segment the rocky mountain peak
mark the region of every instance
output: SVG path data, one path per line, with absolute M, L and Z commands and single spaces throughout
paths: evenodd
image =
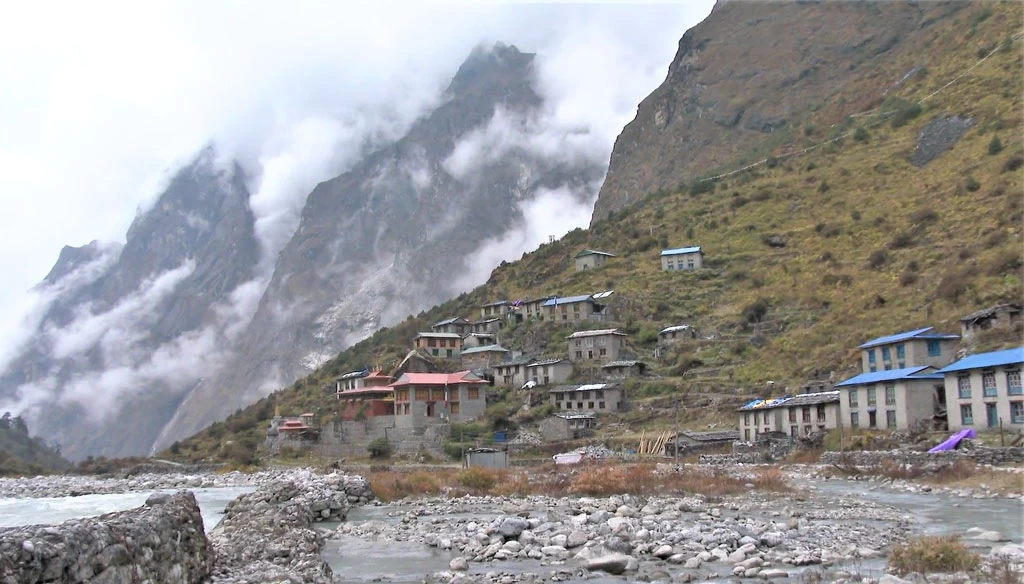
M 454 97 L 464 96 L 476 92 L 499 93 L 518 88 L 530 81 L 535 54 L 520 52 L 517 47 L 499 42 L 489 48 L 478 44 L 459 68 L 448 87 L 447 94 Z

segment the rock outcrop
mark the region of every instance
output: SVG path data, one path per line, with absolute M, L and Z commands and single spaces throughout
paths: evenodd
M 213 563 L 213 550 L 205 534 L 198 504 L 190 491 L 151 496 L 143 507 L 126 511 L 70 521 L 54 526 L 25 526 L 0 530 L 0 582 L 8 584 L 61 583 L 74 584 L 115 584 L 125 582 L 149 582 L 167 584 L 190 584 L 202 582 L 209 574 Z
M 594 222 L 654 192 L 676 189 L 694 179 L 730 170 L 763 158 L 779 143 L 812 144 L 827 138 L 830 126 L 842 122 L 846 116 L 873 108 L 901 83 L 907 83 L 926 61 L 935 24 L 964 9 L 969 3 L 865 2 L 719 2 L 706 20 L 683 35 L 664 82 L 639 105 L 636 117 L 616 139 L 607 176 L 594 209 Z

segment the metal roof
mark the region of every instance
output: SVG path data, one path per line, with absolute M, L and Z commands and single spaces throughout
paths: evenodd
M 1020 312 L 1022 308 L 1020 304 L 1012 303 L 1002 304 L 979 310 L 960 319 L 961 322 L 968 322 L 990 317 L 1002 311 L 1013 312 Z
M 439 338 L 451 338 L 462 339 L 461 335 L 454 333 L 437 332 L 429 331 L 426 331 L 417 333 L 416 338 L 426 337 Z
M 562 297 L 554 297 L 549 299 L 542 304 L 542 306 L 554 306 L 566 304 L 570 304 L 580 302 L 593 301 L 593 297 L 590 295 L 578 295 L 580 296 Z
M 618 384 L 608 383 L 601 383 L 599 384 L 588 384 L 577 386 L 562 386 L 553 388 L 548 392 L 567 392 L 588 391 L 592 391 L 610 389 L 615 389 Z
M 614 293 L 614 290 L 607 290 L 609 291 L 604 291 L 592 295 L 591 298 L 595 300 L 603 299 L 610 296 Z
M 591 255 L 600 255 L 610 257 L 616 257 L 615 254 L 610 253 L 601 251 L 588 249 L 584 249 L 575 256 L 576 258 L 583 257 Z
M 357 371 L 353 371 L 339 376 L 334 379 L 338 380 L 343 380 L 355 378 L 360 378 L 368 376 L 370 372 L 368 368 Z
M 555 414 L 555 418 L 556 417 L 568 420 L 575 419 L 595 419 L 596 415 L 592 413 L 583 413 L 575 414 L 563 413 Z
M 1017 347 L 1011 349 L 975 354 L 955 362 L 940 370 L 936 373 L 942 374 L 979 368 L 986 368 L 1024 363 L 1024 347 Z
M 714 441 L 739 440 L 739 430 L 721 430 L 719 431 L 706 431 L 702 432 L 686 431 L 682 431 L 678 434 L 697 441 Z
M 568 336 L 569 339 L 589 337 L 595 336 L 614 335 L 627 336 L 617 329 L 598 329 L 596 330 L 588 330 L 575 332 Z
M 481 305 L 481 308 L 486 307 L 498 306 L 510 304 L 508 300 L 499 300 L 501 301 L 497 301 L 486 304 Z
M 489 352 L 508 352 L 510 351 L 499 345 L 495 344 L 479 347 L 475 347 L 461 350 L 462 355 L 478 353 Z
M 567 361 L 563 358 L 546 358 L 548 359 L 539 360 L 535 362 L 529 364 L 528 367 L 545 366 Z
M 857 347 L 860 349 L 865 349 L 912 339 L 932 339 L 945 340 L 958 339 L 959 335 L 944 333 L 934 333 L 926 334 L 935 328 L 930 326 L 924 328 L 913 330 L 876 338 Z
M 407 385 L 437 385 L 460 384 L 464 383 L 471 384 L 485 384 L 489 382 L 479 378 L 470 371 L 462 371 L 454 373 L 406 373 L 388 387 L 397 387 Z
M 671 249 L 662 250 L 661 256 L 667 256 L 687 254 L 694 253 L 701 253 L 701 246 L 692 246 L 690 247 L 686 247 Z
M 830 391 L 807 394 L 801 394 L 793 396 L 784 396 L 776 398 L 764 399 L 757 399 L 739 408 L 738 411 L 764 410 L 784 407 L 803 406 L 834 402 L 839 401 L 839 391 Z
M 453 317 L 439 322 L 432 326 L 436 327 L 443 326 L 461 321 L 467 324 L 469 324 L 468 320 L 462 317 Z
M 839 387 L 861 385 L 901 380 L 910 378 L 915 379 L 942 379 L 942 375 L 935 375 L 932 371 L 925 371 L 935 369 L 930 366 L 915 366 L 906 368 L 863 373 L 836 384 L 835 387 Z
M 659 334 L 663 334 L 671 332 L 675 332 L 684 330 L 688 330 L 691 328 L 690 325 L 684 325 L 679 325 L 667 327 L 658 332 Z
M 534 362 L 535 358 L 528 356 L 522 356 L 520 357 L 501 362 L 494 365 L 495 368 L 514 366 L 524 365 L 528 365 Z
M 636 360 L 619 360 L 609 362 L 603 365 L 602 368 L 627 367 L 631 367 L 639 365 L 642 366 L 646 366 L 646 364 L 640 361 Z

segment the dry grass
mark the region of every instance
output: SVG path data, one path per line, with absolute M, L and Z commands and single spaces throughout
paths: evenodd
M 722 470 L 707 468 L 688 468 L 680 472 L 659 469 L 653 464 L 594 463 L 565 467 L 550 465 L 541 468 L 496 470 L 479 468 L 430 472 L 418 471 L 402 473 L 392 471 L 372 472 L 368 475 L 374 494 L 383 501 L 392 501 L 409 496 L 429 496 L 443 493 L 454 496 L 466 494 L 485 495 L 609 496 L 617 494 L 651 495 L 698 494 L 713 497 L 732 495 L 747 491 L 746 483 L 752 483 L 755 490 L 770 492 L 788 492 L 790 487 L 778 469 L 763 470 L 752 480 L 731 475 Z
M 889 565 L 901 576 L 913 572 L 924 574 L 939 573 L 970 572 L 977 569 L 981 562 L 980 556 L 972 552 L 955 536 L 922 536 L 895 547 L 889 557 Z
M 848 476 L 863 475 L 880 477 L 896 480 L 910 481 L 922 484 L 952 488 L 979 488 L 983 485 L 990 490 L 1005 495 L 1013 494 L 1024 495 L 1024 475 L 1017 473 L 987 468 L 968 460 L 958 460 L 935 471 L 931 471 L 918 465 L 908 466 L 892 461 L 872 467 L 856 467 L 852 465 L 837 465 L 832 468 L 839 474 Z
M 820 463 L 823 451 L 819 449 L 801 448 L 792 451 L 784 461 L 791 464 L 816 464 Z

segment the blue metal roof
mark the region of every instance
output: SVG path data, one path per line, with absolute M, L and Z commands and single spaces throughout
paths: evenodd
M 543 303 L 542 306 L 554 306 L 562 304 L 568 304 L 587 301 L 592 299 L 590 295 L 580 295 L 582 296 L 562 297 L 563 298 L 555 297 L 550 299 Z
M 1024 346 L 1011 349 L 972 355 L 955 362 L 937 372 L 941 374 L 977 368 L 986 368 L 1005 365 L 1019 364 L 1024 363 Z
M 944 377 L 934 372 L 927 372 L 924 370 L 933 369 L 931 366 L 916 366 L 913 367 L 864 373 L 836 384 L 836 387 L 861 385 L 909 379 L 941 379 Z
M 919 329 L 876 338 L 861 345 L 857 348 L 864 349 L 894 343 L 911 339 L 937 339 L 941 340 L 950 339 L 956 339 L 960 337 L 954 334 L 940 333 L 925 334 L 934 329 L 934 327 L 926 327 Z
M 701 246 L 693 246 L 691 247 L 687 247 L 672 249 L 663 250 L 661 253 L 661 256 L 679 255 L 683 254 L 696 253 L 701 251 Z

